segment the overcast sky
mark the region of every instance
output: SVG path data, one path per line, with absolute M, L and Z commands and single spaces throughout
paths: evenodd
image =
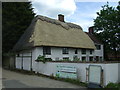
M 58 14 L 63 14 L 65 16 L 65 20 L 66 22 L 70 22 L 80 25 L 83 29 L 83 31 L 87 31 L 88 29 L 88 27 L 92 26 L 94 24 L 93 19 L 95 19 L 97 15 L 96 12 L 100 11 L 102 8 L 100 7 L 104 5 L 108 2 L 106 1 L 115 1 L 113 2 L 109 2 L 109 5 L 112 6 L 116 7 L 118 5 L 118 1 L 120 0 L 108 0 L 103 2 L 103 0 L 92 0 L 91 3 L 90 0 L 35 0 L 31 0 L 33 5 L 34 11 L 37 15 L 42 15 L 47 16 L 51 18 L 57 19 Z M 93 2 L 93 1 L 97 1 L 98 2 Z M 90 2 L 86 2 L 88 1 L 89 1 Z

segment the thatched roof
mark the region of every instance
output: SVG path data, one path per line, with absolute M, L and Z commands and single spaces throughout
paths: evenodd
M 95 47 L 93 42 L 89 37 L 88 35 L 83 32 L 81 27 L 78 25 L 70 23 L 63 22 L 53 19 L 47 18 L 49 17 L 41 16 L 40 15 L 38 16 L 33 19 L 31 24 L 25 32 L 21 37 L 20 39 L 14 47 L 13 51 L 20 51 L 18 50 L 28 49 L 32 47 L 39 46 L 50 46 L 65 47 L 82 48 L 94 49 Z

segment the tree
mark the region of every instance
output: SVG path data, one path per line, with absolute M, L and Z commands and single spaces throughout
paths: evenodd
M 120 50 L 120 4 L 116 7 L 109 6 L 109 3 L 105 4 L 107 5 L 102 6 L 102 11 L 101 9 L 98 13 L 97 11 L 97 15 L 98 15 L 96 19 L 94 19 L 94 23 L 96 36 L 97 36 L 101 39 L 105 46 L 105 53 L 112 52 L 114 52 L 114 55 L 115 57 Z
M 29 25 L 35 14 L 33 11 L 32 5 L 31 2 L 3 2 L 2 5 L 2 51 L 3 55 L 5 53 L 7 53 L 12 50 L 13 47 L 19 39 L 22 34 L 23 34 L 25 30 Z

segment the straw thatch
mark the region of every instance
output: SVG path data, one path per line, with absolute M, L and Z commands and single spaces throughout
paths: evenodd
M 13 50 L 16 51 L 22 50 L 24 49 L 28 49 L 32 47 L 39 46 L 50 46 L 65 47 L 82 48 L 94 49 L 95 47 L 93 42 L 89 37 L 88 35 L 83 32 L 81 27 L 78 25 L 70 23 L 61 22 L 57 20 L 48 18 L 43 16 L 38 15 L 40 16 L 35 17 L 32 22 L 31 24 L 22 36 L 16 45 L 15 45 Z

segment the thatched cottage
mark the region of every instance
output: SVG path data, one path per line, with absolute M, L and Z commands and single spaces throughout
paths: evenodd
M 16 53 L 16 68 L 25 68 L 32 69 L 33 66 L 34 68 L 35 62 L 39 55 L 43 56 L 44 55 L 46 59 L 51 59 L 54 61 L 64 60 L 65 59 L 73 61 L 74 60 L 77 58 L 81 61 L 87 60 L 85 61 L 94 60 L 95 54 L 95 50 L 96 48 L 94 43 L 92 39 L 84 32 L 80 26 L 72 23 L 65 22 L 64 20 L 64 16 L 60 14 L 59 16 L 58 14 L 58 20 L 53 19 L 43 16 L 37 15 L 32 21 L 30 25 L 23 35 L 22 35 L 20 39 L 14 47 L 13 51 L 17 52 Z

